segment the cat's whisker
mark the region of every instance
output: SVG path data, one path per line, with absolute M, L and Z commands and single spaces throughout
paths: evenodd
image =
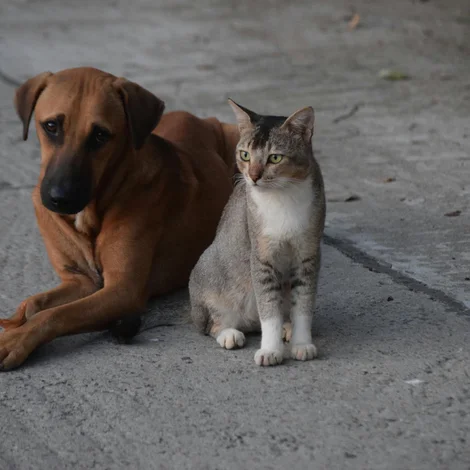
M 246 182 L 244 176 L 242 174 L 238 173 L 233 176 L 234 187 L 241 183 L 245 183 Z
M 279 178 L 263 182 L 263 187 L 267 188 L 278 189 L 285 189 L 295 184 L 297 184 L 301 181 L 296 179 L 280 177 L 282 178 Z

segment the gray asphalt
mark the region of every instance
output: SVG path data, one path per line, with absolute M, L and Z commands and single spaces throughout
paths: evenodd
M 314 331 L 320 358 L 307 364 L 289 361 L 277 368 L 259 369 L 252 360 L 260 337 L 250 336 L 246 350 L 224 352 L 213 340 L 199 335 L 187 321 L 188 301 L 184 291 L 151 304 L 140 336 L 129 346 L 115 344 L 108 334 L 91 334 L 59 339 L 41 348 L 21 369 L 0 375 L 0 469 L 304 469 L 470 469 L 470 294 L 470 243 L 468 238 L 470 126 L 470 12 L 467 0 L 374 2 L 332 0 L 328 2 L 230 1 L 145 0 L 91 2 L 14 0 L 0 4 L 0 317 L 9 316 L 23 298 L 56 285 L 35 221 L 29 194 L 39 172 L 39 148 L 34 132 L 26 143 L 21 140 L 21 128 L 11 104 L 15 86 L 36 73 L 81 65 L 92 65 L 139 82 L 166 101 L 168 109 L 185 109 L 202 116 L 214 115 L 233 122 L 227 96 L 261 113 L 289 114 L 301 106 L 314 105 L 317 117 L 314 147 L 325 176 L 328 204 L 324 259 Z M 408 80 L 394 82 L 378 77 L 383 68 L 409 74 Z M 361 19 L 353 31 L 347 24 L 356 11 Z

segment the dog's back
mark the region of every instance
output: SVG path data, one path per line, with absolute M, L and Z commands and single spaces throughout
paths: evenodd
M 238 125 L 233 124 L 223 123 L 213 117 L 202 119 L 183 111 L 174 111 L 164 115 L 153 133 L 171 142 L 179 147 L 196 149 L 199 151 L 206 149 L 211 152 L 217 151 L 231 172 L 235 165 L 235 150 L 239 137 Z

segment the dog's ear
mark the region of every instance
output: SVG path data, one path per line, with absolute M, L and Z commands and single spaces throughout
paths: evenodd
M 16 91 L 14 103 L 17 113 L 23 124 L 23 140 L 27 140 L 30 121 L 37 101 L 40 95 L 47 85 L 47 80 L 53 74 L 50 72 L 45 72 L 31 78 L 21 85 Z
M 147 138 L 159 122 L 163 113 L 165 106 L 164 102 L 145 89 L 138 85 L 123 78 L 119 78 L 113 83 L 123 102 L 125 112 L 128 126 L 134 149 L 140 149 Z

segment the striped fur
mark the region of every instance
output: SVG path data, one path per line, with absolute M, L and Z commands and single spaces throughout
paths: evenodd
M 214 242 L 201 257 L 190 277 L 190 292 L 193 320 L 201 330 L 214 337 L 221 346 L 230 349 L 244 346 L 245 340 L 244 333 L 262 330 L 261 346 L 254 356 L 258 365 L 275 365 L 281 363 L 284 355 L 283 334 L 287 330 L 283 322 L 292 321 L 292 332 L 290 344 L 291 357 L 298 360 L 307 360 L 316 357 L 316 349 L 312 341 L 311 330 L 320 262 L 320 243 L 324 228 L 325 200 L 321 171 L 312 153 L 311 140 L 313 132 L 313 109 L 304 108 L 288 118 L 275 116 L 262 116 L 231 102 L 239 123 L 240 139 L 237 148 L 237 165 L 244 179 L 236 187 L 223 213 Z M 284 155 L 279 163 L 272 163 L 269 157 L 273 154 Z

